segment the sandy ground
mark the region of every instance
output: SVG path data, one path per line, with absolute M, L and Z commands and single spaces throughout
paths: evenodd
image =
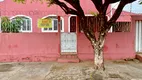
M 28 62 L 18 63 L 0 63 L 0 80 L 142 80 L 142 63 L 136 60 L 130 61 L 124 61 L 120 60 L 122 61 L 106 61 L 105 64 L 106 70 L 104 71 L 99 71 L 99 72 L 95 70 L 93 66 L 93 62 L 89 61 L 88 62 L 74 63 L 66 63 L 48 62 Z

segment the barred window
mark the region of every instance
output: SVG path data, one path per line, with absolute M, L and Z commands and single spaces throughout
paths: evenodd
M 130 30 L 131 22 L 117 22 L 113 24 L 110 31 L 108 32 L 130 32 Z M 100 26 L 99 18 L 98 18 L 94 16 L 86 16 L 86 21 L 87 27 L 91 28 L 89 29 L 93 28 L 94 32 L 99 32 L 100 31 L 100 27 L 99 24 Z M 71 16 L 70 19 L 70 32 L 76 32 L 76 16 Z M 84 24 L 84 23 L 81 22 L 79 28 L 79 29 L 81 32 L 80 27 L 80 26 Z
M 25 16 L 17 16 L 13 18 L 10 20 L 14 21 L 16 18 L 16 17 L 20 17 L 22 19 L 21 24 L 22 22 L 21 26 L 21 30 L 19 31 L 24 32 L 32 32 L 32 20 L 29 18 Z
M 86 16 L 86 23 L 81 22 L 79 26 L 79 30 L 81 31 L 81 27 L 83 24 L 87 24 L 87 27 L 91 28 L 89 29 L 91 29 L 92 27 L 95 32 L 101 30 L 99 28 L 99 24 L 101 23 L 98 22 L 98 18 L 94 16 Z M 70 32 L 76 32 L 76 16 L 71 16 L 70 19 Z
M 70 19 L 70 32 L 76 32 L 76 16 L 71 16 Z
M 43 19 L 50 18 L 52 19 L 52 28 L 42 28 L 42 32 L 58 32 L 58 20 L 57 16 L 49 16 L 47 17 L 46 17 Z M 60 24 L 61 32 L 63 32 L 64 31 L 63 26 L 63 19 L 61 18 Z
M 130 30 L 131 22 L 117 22 L 113 24 L 112 27 L 112 32 L 130 32 Z

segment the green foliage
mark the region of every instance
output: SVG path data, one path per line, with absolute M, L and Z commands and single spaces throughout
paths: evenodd
M 92 14 L 94 16 L 98 16 L 99 13 L 95 12 L 92 12 L 91 10 L 90 14 Z
M 1 20 L 1 29 L 3 33 L 18 33 L 20 31 L 22 22 L 23 21 L 20 17 L 16 17 L 13 21 L 9 21 L 11 20 L 7 17 L 2 17 Z
M 32 4 L 34 2 L 39 2 L 44 3 L 45 1 L 48 5 L 49 8 L 53 3 L 54 5 L 54 0 L 30 0 Z M 27 0 L 13 0 L 14 2 L 19 3 L 25 4 Z
M 12 0 L 15 2 L 19 3 L 23 3 L 24 4 L 26 0 Z
M 53 2 L 55 0 L 29 0 L 32 2 L 38 2 L 38 1 L 42 3 L 45 2 Z M 25 3 L 27 1 L 25 0 L 13 0 L 14 2 L 21 3 Z
M 142 4 L 142 0 L 140 0 L 138 1 L 140 5 Z

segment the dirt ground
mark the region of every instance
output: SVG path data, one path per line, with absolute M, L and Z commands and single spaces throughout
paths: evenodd
M 35 62 L 11 63 L 0 63 L 0 80 L 142 80 L 142 63 L 136 60 L 132 60 L 128 61 L 121 60 L 119 61 L 107 61 L 105 62 L 105 66 L 106 70 L 104 71 L 95 71 L 94 66 L 92 61 L 76 63 L 66 63 L 48 62 Z

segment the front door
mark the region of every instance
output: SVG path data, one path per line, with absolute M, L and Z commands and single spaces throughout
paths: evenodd
M 135 42 L 136 40 L 135 44 L 136 42 L 135 47 L 136 52 L 142 52 L 142 20 L 137 20 L 136 23 L 136 39 Z
M 61 54 L 76 54 L 77 52 L 77 42 L 76 33 L 72 32 L 74 33 L 61 33 Z

